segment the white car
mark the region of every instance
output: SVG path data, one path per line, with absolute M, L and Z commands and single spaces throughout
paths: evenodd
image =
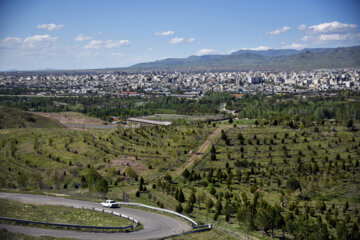
M 118 207 L 118 204 L 113 200 L 106 200 L 106 201 L 101 203 L 101 204 L 103 207 L 114 208 Z

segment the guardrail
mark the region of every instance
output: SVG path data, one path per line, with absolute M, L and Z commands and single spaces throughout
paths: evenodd
M 150 206 L 143 204 L 137 203 L 121 202 L 117 202 L 117 204 L 121 205 L 125 205 L 141 207 L 150 209 L 158 211 L 164 212 L 175 215 L 184 219 L 190 222 L 193 228 L 204 228 L 210 229 L 212 228 L 212 224 L 200 225 L 196 222 L 190 218 L 186 216 L 174 211 L 156 207 Z
M 157 239 L 158 240 L 162 240 L 172 238 L 177 236 L 181 236 L 194 233 L 201 232 L 209 231 L 211 230 L 211 226 L 213 225 L 209 224 L 207 225 L 201 225 L 204 226 L 210 226 L 210 228 L 208 227 L 209 228 L 205 228 L 197 229 L 185 232 L 177 234 L 176 234 L 169 236 Z
M 132 225 L 133 229 L 137 227 L 139 223 L 139 221 L 135 219 L 124 214 L 123 214 L 109 210 L 108 210 L 101 208 L 97 208 L 91 207 L 93 208 L 80 207 L 83 209 L 93 210 L 101 212 L 103 212 L 118 216 L 129 220 L 133 222 L 136 225 Z
M 107 213 L 127 219 L 133 222 L 133 224 L 131 225 L 119 227 L 111 226 L 105 227 L 107 226 L 95 226 L 83 225 L 67 224 L 63 224 L 44 222 L 28 220 L 21 219 L 17 219 L 4 217 L 0 217 L 0 220 L 11 221 L 9 222 L 28 223 L 43 225 L 54 226 L 73 228 L 86 228 L 91 229 L 116 230 L 120 230 L 127 229 L 131 228 L 134 229 L 138 226 L 139 222 L 139 221 L 133 218 L 123 214 L 109 210 L 103 209 L 104 208 L 87 207 L 81 206 L 83 207 L 75 207 L 73 208 L 78 208 L 97 211 L 105 213 Z
M 106 227 L 102 226 L 95 226 L 83 225 L 65 224 L 53 223 L 36 221 L 20 219 L 8 218 L 4 217 L 0 217 L 0 220 L 3 220 L 11 222 L 26 223 L 36 224 L 41 225 L 56 226 L 60 227 L 77 228 L 99 229 L 106 230 L 120 230 L 124 229 L 133 228 L 133 225 L 131 225 L 120 227 L 110 226 Z

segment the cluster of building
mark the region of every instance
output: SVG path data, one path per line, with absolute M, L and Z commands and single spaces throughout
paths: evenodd
M 310 72 L 277 72 L 261 71 L 239 72 L 206 72 L 200 73 L 190 72 L 186 73 L 182 72 L 178 72 L 168 73 L 164 72 L 142 73 L 101 72 L 18 72 L 0 73 L 0 89 L 25 89 L 27 94 L 42 95 L 54 95 L 61 96 L 94 94 L 101 95 L 130 96 L 149 95 L 160 95 L 191 98 L 207 92 L 213 92 L 250 93 L 262 92 L 267 95 L 287 92 L 290 93 L 301 93 L 311 91 L 318 91 L 347 89 L 360 90 L 360 69 L 342 69 L 340 70 L 321 70 Z

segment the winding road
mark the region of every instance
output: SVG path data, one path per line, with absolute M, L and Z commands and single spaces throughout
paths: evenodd
M 131 240 L 136 239 L 140 240 L 147 239 L 157 239 L 172 235 L 173 233 L 178 234 L 191 229 L 191 226 L 187 223 L 181 220 L 164 215 L 132 208 L 120 207 L 122 208 L 113 209 L 114 212 L 118 212 L 127 215 L 136 219 L 144 226 L 142 230 L 133 232 L 109 233 L 84 232 L 74 231 L 58 230 L 39 228 L 28 227 L 4 224 L 0 224 L 0 228 L 4 228 L 12 232 L 22 233 L 35 236 L 50 236 L 72 238 L 76 239 L 103 240 L 110 240 L 114 239 Z M 34 204 L 70 206 L 81 207 L 81 206 L 93 208 L 94 207 L 100 208 L 100 204 L 91 202 L 55 197 L 26 194 L 10 193 L 0 192 L 0 198 L 20 201 L 25 203 Z

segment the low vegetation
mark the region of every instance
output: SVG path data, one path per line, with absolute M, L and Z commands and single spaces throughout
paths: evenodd
M 0 229 L 0 239 L 7 240 L 46 240 L 72 240 L 68 238 L 59 238 L 47 236 L 32 236 L 24 234 L 9 232 L 8 231 L 4 229 Z
M 61 207 L 61 211 L 59 211 L 59 206 L 47 205 L 41 205 L 27 204 L 20 202 L 0 199 L 1 208 L 0 209 L 0 216 L 4 217 L 27 220 L 47 222 L 52 223 L 73 224 L 77 225 L 98 226 L 127 226 L 132 224 L 132 222 L 126 219 L 113 215 L 106 213 L 99 212 L 91 210 L 87 210 L 69 207 Z

